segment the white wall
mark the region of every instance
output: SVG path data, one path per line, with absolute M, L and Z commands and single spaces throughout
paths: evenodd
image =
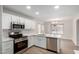
M 79 19 L 77 22 L 77 44 L 79 47 Z
M 77 26 L 78 28 L 77 24 L 78 26 L 77 22 L 79 19 L 79 18 L 75 18 L 73 21 L 73 41 L 76 46 L 77 44 L 77 35 L 78 37 L 77 32 L 78 32 L 77 29 L 78 31 Z
M 62 38 L 67 39 L 71 39 L 72 41 L 73 33 L 73 20 L 71 19 L 66 19 L 68 20 L 63 20 L 62 22 L 64 25 L 64 35 L 63 33 Z

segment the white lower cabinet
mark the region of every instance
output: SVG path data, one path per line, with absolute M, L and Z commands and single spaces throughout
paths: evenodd
M 46 48 L 46 38 L 41 36 L 36 35 L 34 36 L 29 36 L 28 39 L 29 37 L 28 42 L 28 47 L 33 46 L 31 45 L 35 45 L 39 47 Z
M 37 36 L 35 40 L 36 44 L 35 42 L 35 45 L 43 48 L 46 48 L 46 38 L 41 36 Z
M 13 54 L 13 40 L 9 41 L 2 42 L 2 54 Z
M 33 36 L 29 36 L 28 39 L 28 47 L 32 47 L 30 46 L 35 45 L 34 43 L 35 37 Z

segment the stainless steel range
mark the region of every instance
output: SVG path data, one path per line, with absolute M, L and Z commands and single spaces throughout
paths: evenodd
M 21 38 L 17 39 L 14 40 L 14 53 L 16 53 L 22 50 L 23 49 L 28 47 L 28 41 L 26 36 L 25 38 Z
M 24 37 L 21 33 L 17 32 L 10 32 L 9 35 L 9 37 L 14 38 L 14 53 L 16 53 L 22 50 L 23 49 L 28 47 L 28 41 L 27 36 Z

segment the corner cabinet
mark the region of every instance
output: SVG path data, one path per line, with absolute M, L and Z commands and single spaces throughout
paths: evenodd
M 34 45 L 35 45 L 35 36 L 28 36 L 28 47 L 30 47 Z
M 34 36 L 29 36 L 28 39 L 28 44 L 29 46 L 27 47 L 31 47 L 33 45 L 44 48 L 46 48 L 46 37 L 37 35 L 32 35 Z

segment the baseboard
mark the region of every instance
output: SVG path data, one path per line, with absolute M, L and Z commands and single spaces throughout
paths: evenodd
M 47 49 L 46 50 L 56 53 L 58 53 L 58 52 L 53 50 Z

